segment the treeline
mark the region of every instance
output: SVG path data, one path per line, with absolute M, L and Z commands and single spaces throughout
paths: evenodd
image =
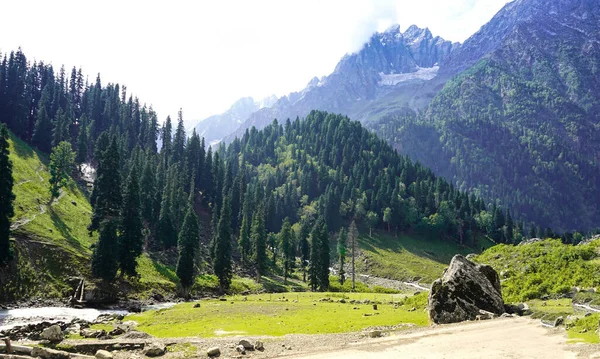
M 333 239 L 338 238 L 338 252 L 344 252 L 346 234 L 339 232 L 353 221 L 365 228 L 392 232 L 421 231 L 467 245 L 475 245 L 476 233 L 486 233 L 499 242 L 518 242 L 527 234 L 524 225 L 513 221 L 510 212 L 495 206 L 487 206 L 482 199 L 459 190 L 421 165 L 401 156 L 382 140 L 346 117 L 314 111 L 303 120 L 287 121 L 282 126 L 277 121 L 260 131 L 253 128 L 227 146 L 223 145 L 213 152 L 195 132 L 188 139 L 183 124 L 183 115 L 180 110 L 175 126 L 169 117 L 159 129 L 156 113 L 117 84 L 102 85 L 99 75 L 92 84 L 83 81 L 81 70 L 73 69 L 69 78 L 62 67 L 57 77 L 51 65 L 27 62 L 21 50 L 4 56 L 0 73 L 0 104 L 2 119 L 15 133 L 45 152 L 71 144 L 76 153 L 75 162 L 89 164 L 96 169 L 96 180 L 90 197 L 93 213 L 89 230 L 100 233 L 91 262 L 92 275 L 109 280 L 118 275 L 136 275 L 136 259 L 145 249 L 158 250 L 177 248 L 179 254 L 176 272 L 186 295 L 194 283 L 199 255 L 206 253 L 212 271 L 219 279 L 222 291 L 227 291 L 235 269 L 259 277 L 280 263 L 286 278 L 296 266 L 302 269 L 314 290 L 328 289 Z M 199 213 L 210 214 L 211 223 L 199 221 Z

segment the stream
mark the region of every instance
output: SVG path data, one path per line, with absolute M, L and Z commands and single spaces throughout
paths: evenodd
M 0 310 L 0 331 L 23 325 L 39 323 L 44 321 L 53 322 L 63 321 L 68 322 L 74 319 L 83 319 L 88 321 L 92 321 L 102 314 L 119 314 L 126 315 L 130 313 L 126 310 L 120 309 L 105 309 L 83 308 L 82 309 L 66 307 L 41 307 L 37 308 L 21 308 Z M 141 311 L 165 309 L 173 306 L 177 303 L 161 303 L 153 305 L 143 306 Z

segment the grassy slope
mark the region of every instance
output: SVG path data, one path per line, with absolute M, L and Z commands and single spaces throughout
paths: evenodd
M 455 254 L 467 254 L 480 251 L 476 249 L 461 246 L 454 242 L 441 240 L 433 236 L 422 234 L 414 234 L 408 235 L 402 234 L 397 237 L 384 232 L 374 232 L 373 236 L 361 235 L 359 239 L 359 245 L 365 258 L 359 260 L 357 272 L 366 273 L 385 278 L 404 281 L 418 281 L 424 283 L 431 283 L 436 279 L 440 277 L 443 271 L 448 265 Z M 478 238 L 478 248 L 488 248 L 493 244 L 483 238 Z
M 555 296 L 570 293 L 574 287 L 590 288 L 600 286 L 600 241 L 595 241 L 584 245 L 574 246 L 562 244 L 559 240 L 548 240 L 519 246 L 498 245 L 486 251 L 475 259 L 477 262 L 490 264 L 497 270 L 501 278 L 503 294 L 506 301 L 521 301 L 548 296 Z

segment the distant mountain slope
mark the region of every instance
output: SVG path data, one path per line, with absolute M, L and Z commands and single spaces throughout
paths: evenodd
M 313 78 L 304 90 L 290 94 L 279 99 L 275 104 L 252 113 L 238 127 L 234 133 L 230 131 L 226 141 L 230 142 L 236 136 L 241 136 L 247 128 L 254 126 L 259 129 L 264 127 L 276 118 L 282 120 L 289 118 L 304 117 L 313 109 L 345 114 L 363 122 L 379 118 L 385 114 L 401 112 L 410 107 L 420 109 L 427 105 L 448 78 L 440 81 L 437 77 L 438 71 L 458 45 L 432 35 L 430 31 L 413 25 L 404 32 L 396 25 L 381 33 L 375 33 L 358 53 L 344 55 L 331 75 L 321 78 Z M 207 137 L 216 138 L 227 131 L 217 130 L 211 128 L 204 133 Z
M 276 102 L 277 98 L 273 95 L 260 101 L 256 101 L 251 97 L 241 98 L 232 105 L 230 109 L 222 114 L 212 116 L 205 119 L 198 123 L 195 127 L 197 133 L 202 137 L 204 137 L 207 144 L 214 144 L 234 131 L 253 113 L 263 108 L 269 108 Z
M 529 220 L 560 230 L 588 229 L 597 227 L 600 222 L 598 203 L 600 196 L 600 47 L 600 3 L 592 0 L 519 0 L 510 4 L 451 56 L 447 66 L 458 68 L 475 61 L 479 55 L 485 58 L 447 84 L 444 89 L 432 102 L 424 116 L 387 119 L 372 127 L 394 144 L 396 148 L 432 168 L 436 173 L 454 181 L 463 189 L 473 189 L 489 198 L 498 198 Z

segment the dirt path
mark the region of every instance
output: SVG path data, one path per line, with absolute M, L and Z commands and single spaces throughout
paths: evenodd
M 551 358 L 600 358 L 600 346 L 589 345 L 567 344 L 564 330 L 543 328 L 539 321 L 526 318 L 510 318 L 481 322 L 466 323 L 455 325 L 434 327 L 409 333 L 401 334 L 379 339 L 361 341 L 357 343 L 350 344 L 343 349 L 319 351 L 315 354 L 295 354 L 287 357 L 293 358 L 314 359 L 336 358 L 351 359 L 415 358 Z

